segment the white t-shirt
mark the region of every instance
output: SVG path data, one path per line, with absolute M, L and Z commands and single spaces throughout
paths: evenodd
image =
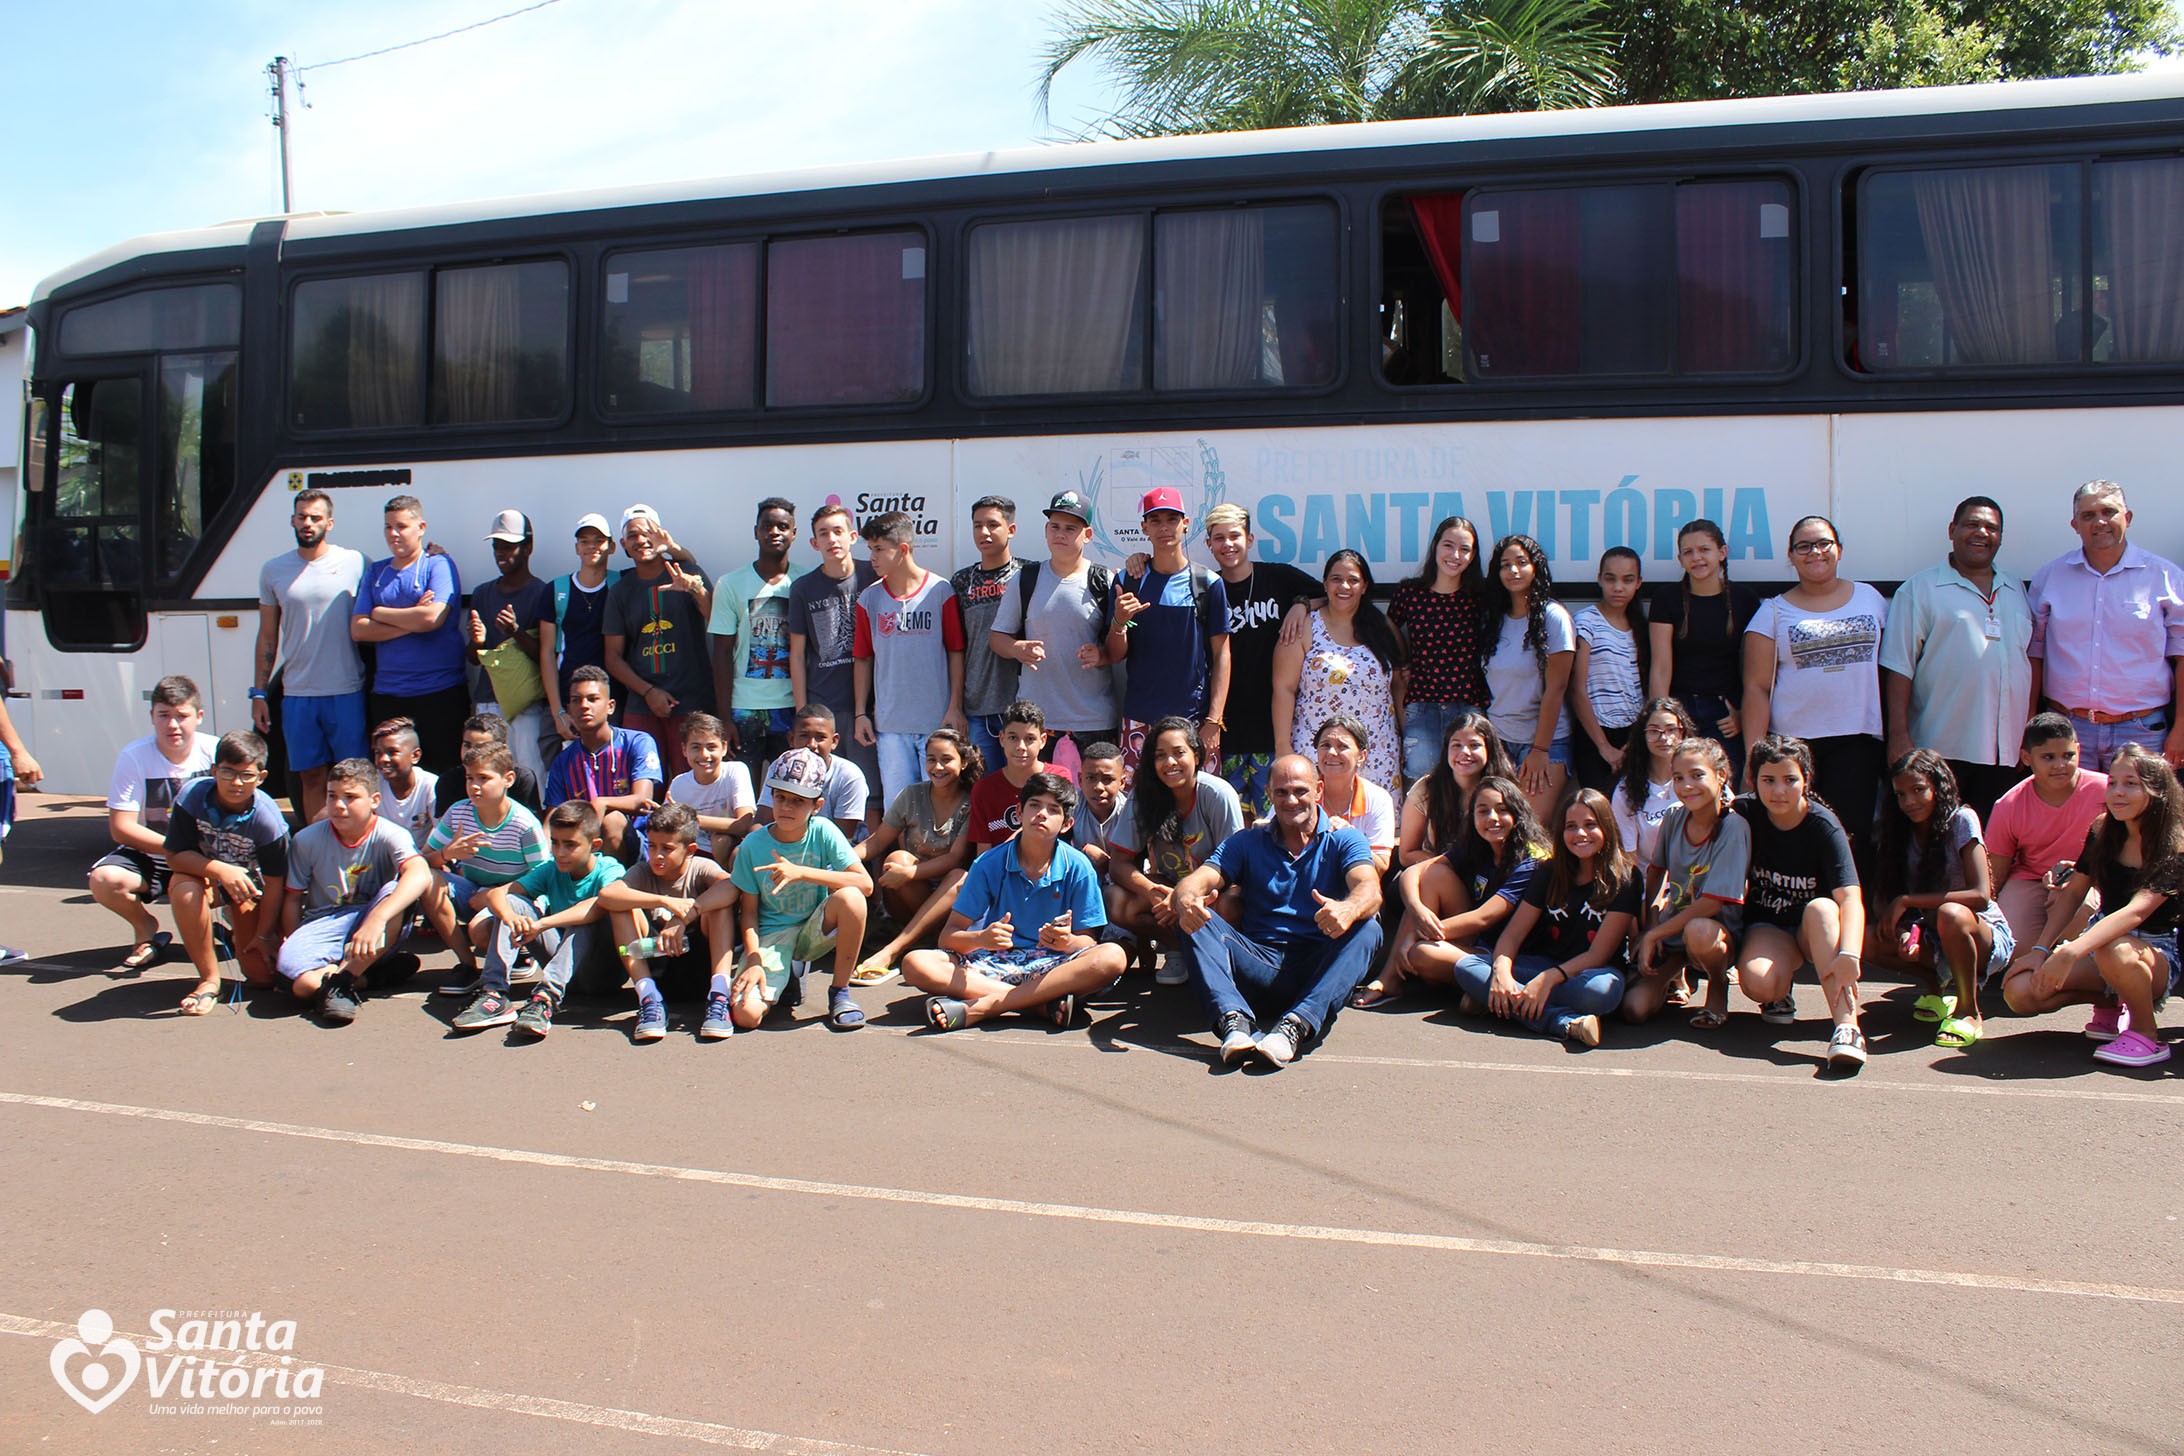
M 107 802 L 109 810 L 136 810 L 141 826 L 163 836 L 176 797 L 188 780 L 211 773 L 218 739 L 199 731 L 182 763 L 176 764 L 164 757 L 151 734 L 128 743 L 118 755 Z M 151 855 L 155 861 L 164 864 L 164 855 Z
M 1777 663 L 1770 714 L 1770 731 L 1807 739 L 1864 734 L 1879 737 L 1883 731 L 1878 656 L 1888 610 L 1877 589 L 1859 581 L 1843 606 L 1826 612 L 1801 608 L 1779 596 L 1764 601 L 1748 626 L 1748 634 L 1773 638 Z
M 1537 658 L 1524 641 L 1528 619 L 1502 617 L 1497 642 L 1483 669 L 1490 693 L 1489 718 L 1505 742 L 1513 760 L 1520 762 L 1533 745 L 1544 691 L 1544 673 Z M 1545 603 L 1546 653 L 1574 653 L 1576 641 L 1572 620 L 1567 610 L 1555 601 Z M 1567 738 L 1572 730 L 1566 699 L 1557 706 L 1557 720 L 1549 741 Z
M 1398 843 L 1398 820 L 1393 798 L 1385 789 L 1360 775 L 1355 780 L 1356 791 L 1350 804 L 1323 802 L 1323 807 L 1329 814 L 1342 816 L 1351 827 L 1364 836 L 1370 849 L 1391 851 Z
M 1678 803 L 1671 782 L 1649 782 L 1645 802 L 1635 813 L 1631 809 L 1619 781 L 1610 792 L 1611 809 L 1620 833 L 1623 848 L 1647 863 L 1660 863 L 1656 850 L 1660 827 L 1667 814 Z
M 714 782 L 709 785 L 699 783 L 694 772 L 684 772 L 673 779 L 668 788 L 668 800 L 688 806 L 702 816 L 733 819 L 756 804 L 748 767 L 741 762 L 730 760 L 722 763 Z
M 384 776 L 378 776 L 380 800 L 376 815 L 404 829 L 409 833 L 416 848 L 421 851 L 437 821 L 434 809 L 438 780 L 435 774 L 420 768 L 414 770 L 414 790 L 406 797 L 396 796 Z

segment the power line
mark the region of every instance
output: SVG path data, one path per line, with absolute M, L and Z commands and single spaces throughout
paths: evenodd
M 385 55 L 442 40 L 541 9 L 559 2 L 559 0 L 537 0 L 533 4 L 441 33 L 329 62 L 293 67 L 292 74 L 333 67 Z

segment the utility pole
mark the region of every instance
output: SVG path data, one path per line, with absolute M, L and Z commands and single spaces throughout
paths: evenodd
M 290 160 L 289 156 L 287 89 L 291 68 L 289 60 L 284 56 L 276 56 L 265 70 L 271 78 L 271 90 L 273 99 L 272 124 L 279 135 L 279 146 L 283 213 L 292 212 Z

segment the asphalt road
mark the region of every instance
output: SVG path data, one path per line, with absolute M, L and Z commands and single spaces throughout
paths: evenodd
M 269 997 L 198 1020 L 173 1015 L 186 970 L 113 978 L 122 930 L 81 889 L 104 832 L 95 802 L 29 796 L 0 870 L 0 940 L 32 951 L 0 983 L 0 1452 L 650 1452 L 711 1447 L 782 1452 L 1252 1452 L 1921 1450 L 2164 1452 L 2184 1448 L 2183 1080 L 2100 1068 L 2072 1016 L 1990 1019 L 1990 1040 L 1966 1055 L 1932 1049 L 1901 985 L 1872 986 L 1873 1064 L 1847 1082 L 1822 1071 L 1826 1015 L 1808 977 L 1795 1028 L 1768 1028 L 1747 1007 L 1723 1033 L 1615 1026 L 1591 1053 L 1461 1020 L 1444 1004 L 1344 1015 L 1326 1045 L 1278 1075 L 1220 1071 L 1186 990 L 1130 982 L 1073 1033 L 1024 1023 L 932 1036 L 899 984 L 859 993 L 873 1025 L 839 1035 L 815 1018 L 701 1045 L 693 1007 L 675 1007 L 664 1044 L 632 1046 L 629 1006 L 574 1003 L 543 1044 L 451 1035 L 447 998 L 375 999 L 351 1028 L 328 1031 Z M 257 1397 L 184 1399 L 186 1318 L 292 1320 L 287 1347 L 239 1357 Z M 64 1348 L 87 1309 L 105 1310 L 133 1350 Z M 130 1383 L 93 1415 L 53 1375 L 54 1353 L 85 1399 Z M 315 1396 L 279 1395 L 279 1377 L 320 1370 Z

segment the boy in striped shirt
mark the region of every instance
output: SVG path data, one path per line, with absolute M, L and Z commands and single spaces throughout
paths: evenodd
M 456 977 L 440 988 L 442 994 L 464 994 L 473 989 L 479 975 L 479 957 L 491 933 L 493 918 L 479 899 L 485 889 L 510 883 L 550 857 L 546 833 L 539 819 L 511 796 L 517 775 L 514 755 L 504 742 L 469 748 L 462 755 L 466 797 L 455 802 L 429 832 L 422 851 L 436 878 L 422 906 L 427 921 L 454 952 L 458 963 Z

